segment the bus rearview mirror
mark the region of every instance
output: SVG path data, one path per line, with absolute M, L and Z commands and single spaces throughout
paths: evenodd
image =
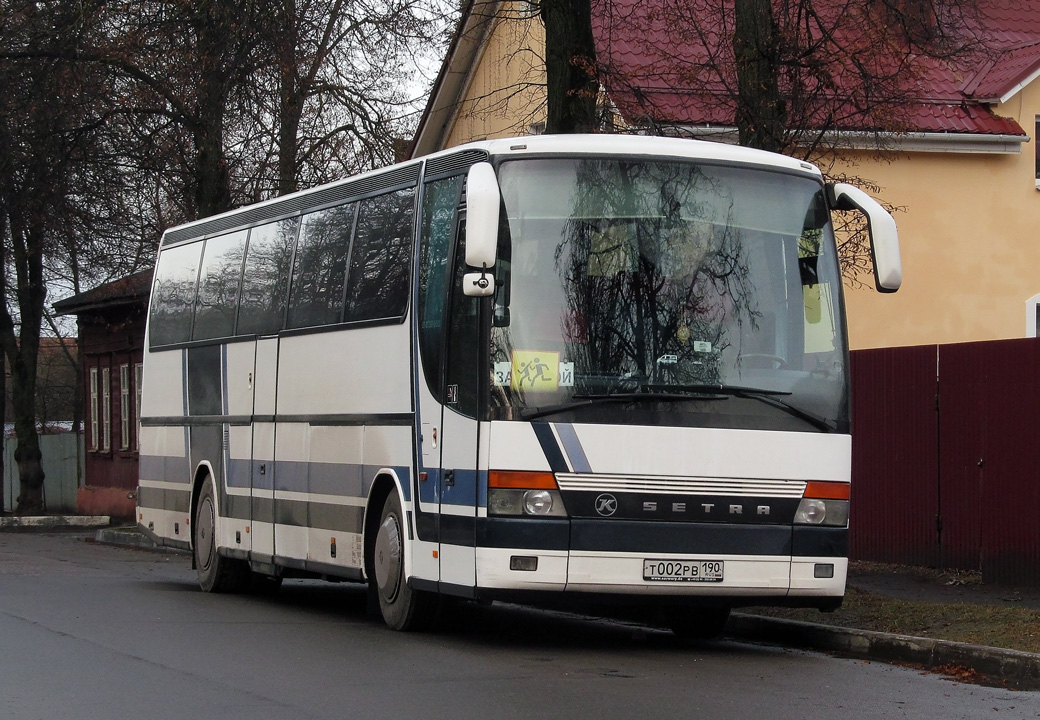
M 876 288 L 880 292 L 894 292 L 899 289 L 902 279 L 901 259 L 896 225 L 892 216 L 875 200 L 857 187 L 844 183 L 835 183 L 828 186 L 831 208 L 844 211 L 855 210 L 861 212 L 867 219 Z
M 470 167 L 467 177 L 466 192 L 466 244 L 465 261 L 468 266 L 477 269 L 489 269 L 494 266 L 496 259 L 501 198 L 495 172 L 490 163 L 482 162 Z

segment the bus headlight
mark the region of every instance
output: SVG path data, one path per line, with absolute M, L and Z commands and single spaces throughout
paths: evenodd
M 514 516 L 567 517 L 561 495 L 552 472 L 494 471 L 489 471 L 487 509 L 489 516 Z
M 849 500 L 803 498 L 800 502 L 795 515 L 794 524 L 815 525 L 834 527 L 844 527 L 848 525 L 849 511 Z
M 553 507 L 553 501 L 552 492 L 545 490 L 529 490 L 524 493 L 523 500 L 524 510 L 526 514 L 533 515 L 550 515 Z
M 849 518 L 849 508 L 850 486 L 848 482 L 809 481 L 806 485 L 803 495 L 795 514 L 794 525 L 812 525 L 832 527 L 847 527 Z

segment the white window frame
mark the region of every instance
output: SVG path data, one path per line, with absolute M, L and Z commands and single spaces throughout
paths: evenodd
M 90 447 L 93 452 L 99 450 L 99 414 L 98 391 L 99 380 L 97 367 L 91 367 L 89 374 L 89 381 L 90 403 L 89 409 L 90 425 Z
M 119 379 L 121 434 L 120 449 L 125 451 L 130 449 L 130 428 L 131 424 L 130 401 L 130 381 L 129 364 L 125 363 L 120 365 L 119 370 Z
M 103 367 L 101 371 L 102 415 L 102 440 L 101 447 L 102 451 L 107 452 L 111 451 L 111 419 L 112 404 L 111 391 L 111 367 Z
M 136 363 L 134 366 L 134 387 L 136 400 L 135 407 L 135 424 L 134 451 L 140 451 L 140 427 L 141 410 L 143 375 L 143 363 Z

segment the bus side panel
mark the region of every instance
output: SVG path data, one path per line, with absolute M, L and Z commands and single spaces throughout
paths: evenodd
M 186 543 L 190 512 L 191 473 L 188 458 L 188 432 L 182 421 L 172 419 L 184 417 L 186 409 L 184 350 L 146 352 L 141 412 L 142 424 L 140 440 L 138 506 L 140 527 L 164 544 L 182 545 Z M 151 378 L 169 378 L 169 382 L 153 382 Z
M 413 423 L 410 376 L 410 347 L 406 323 L 281 337 L 278 355 L 277 425 L 275 431 L 274 553 L 277 558 L 331 565 L 362 567 L 362 528 L 365 505 L 375 472 L 384 466 L 399 470 L 406 511 L 409 507 Z
M 350 421 L 350 416 L 411 413 L 410 374 L 410 347 L 406 324 L 380 326 L 281 338 L 278 374 L 277 411 L 279 415 L 316 417 L 331 416 L 345 422 Z
M 187 537 L 173 531 L 188 525 L 190 513 L 190 471 L 187 453 L 188 435 L 186 426 L 145 426 L 141 428 L 140 442 L 141 452 L 139 464 L 138 519 L 140 527 L 164 544 L 175 539 L 186 541 Z
M 221 412 L 230 421 L 222 427 L 221 466 L 223 470 L 222 515 L 225 521 L 220 524 L 219 545 L 240 553 L 249 553 L 252 539 L 250 486 L 253 434 L 248 422 L 253 410 L 253 378 L 255 362 L 255 342 L 247 341 L 230 343 L 222 347 L 221 360 Z
M 250 480 L 251 498 L 251 551 L 253 559 L 262 562 L 271 562 L 275 554 L 274 541 L 275 534 L 274 515 L 274 483 L 276 471 L 275 456 L 275 420 L 277 388 L 277 369 L 279 342 L 278 337 L 258 338 L 255 344 L 254 367 L 252 378 L 253 391 L 251 452 L 252 460 Z

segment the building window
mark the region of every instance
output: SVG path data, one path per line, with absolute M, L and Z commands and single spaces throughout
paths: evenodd
M 1034 145 L 1035 159 L 1036 187 L 1040 191 L 1040 116 L 1037 116 L 1035 120 Z
M 112 408 L 111 397 L 111 375 L 110 368 L 106 367 L 102 369 L 101 377 L 102 409 L 102 427 L 101 450 L 106 451 L 110 451 L 111 447 L 111 412 Z
M 90 447 L 92 451 L 97 451 L 99 447 L 99 415 L 98 392 L 98 368 L 90 368 L 89 386 L 90 396 Z
M 140 427 L 142 390 L 143 368 L 143 364 L 137 363 L 134 367 L 134 386 L 136 398 L 135 409 L 136 433 L 134 439 L 134 450 L 140 450 Z
M 131 425 L 130 410 L 130 377 L 128 364 L 121 364 L 120 369 L 120 409 L 121 435 L 120 450 L 129 450 L 130 446 L 130 429 Z

